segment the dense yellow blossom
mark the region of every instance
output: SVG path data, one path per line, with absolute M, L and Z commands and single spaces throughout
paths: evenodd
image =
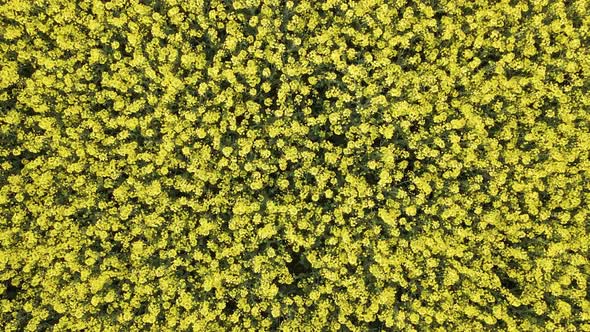
M 287 0 L 164 0 L 126 1 L 7 0 L 0 4 L 0 324 L 2 331 L 431 331 L 590 331 L 590 1 L 586 0 L 394 0 Z

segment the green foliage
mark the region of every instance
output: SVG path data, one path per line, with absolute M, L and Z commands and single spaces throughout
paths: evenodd
M 440 331 L 590 331 L 590 209 L 590 2 L 586 0 L 418 1 L 166 0 L 126 1 L 7 0 L 0 5 L 0 323 L 4 331 L 192 331 L 365 331 L 369 330 Z

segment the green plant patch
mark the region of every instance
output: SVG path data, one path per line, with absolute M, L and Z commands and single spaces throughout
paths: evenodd
M 590 0 L 416 0 L 301 0 L 113 0 L 7 0 L 0 5 L 0 330 L 10 331 L 590 331 Z

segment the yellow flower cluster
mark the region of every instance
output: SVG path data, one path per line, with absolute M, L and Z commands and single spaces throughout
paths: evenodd
M 0 4 L 0 325 L 3 331 L 485 331 L 590 331 L 590 0 L 325 0 L 192 0 L 87 0 L 7 0 Z

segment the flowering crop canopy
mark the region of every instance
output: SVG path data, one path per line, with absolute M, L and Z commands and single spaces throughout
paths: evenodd
M 0 327 L 11 331 L 590 331 L 590 1 L 586 0 L 414 0 L 240 0 L 44 1 L 6 0 L 0 6 Z

